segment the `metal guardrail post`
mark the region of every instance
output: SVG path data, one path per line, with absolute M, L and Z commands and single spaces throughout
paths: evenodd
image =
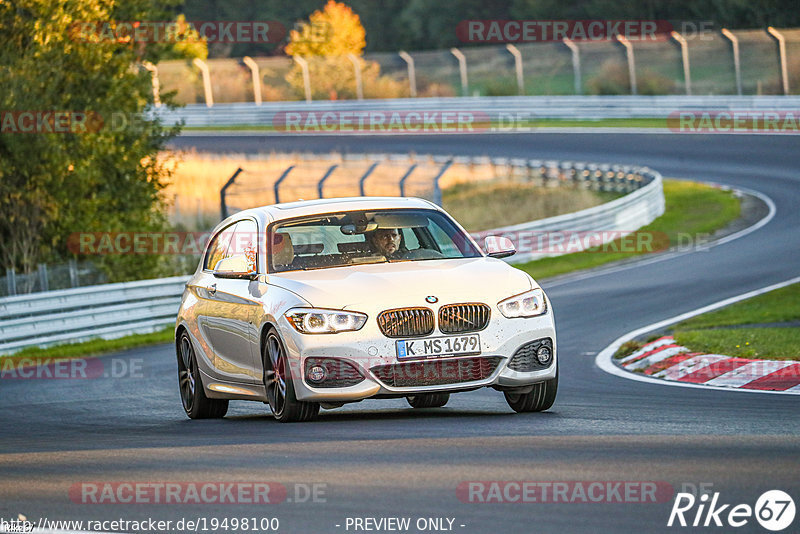
M 72 288 L 79 287 L 79 279 L 78 272 L 77 263 L 75 259 L 70 259 L 68 263 L 69 274 L 70 280 L 70 285 Z
M 515 62 L 515 67 L 518 90 L 518 95 L 524 95 L 524 83 L 523 70 L 522 57 L 521 53 L 517 47 L 510 43 L 506 45 L 506 49 L 514 56 Z
M 684 76 L 686 96 L 691 96 L 691 79 L 689 58 L 688 49 L 688 44 L 685 38 L 681 34 L 676 31 L 671 31 L 671 37 L 677 41 L 681 48 L 682 63 Z
M 359 181 L 359 192 L 360 196 L 366 196 L 365 191 L 365 181 L 371 174 L 379 164 L 380 162 L 373 163 L 361 177 Z
M 280 203 L 279 194 L 279 187 L 281 183 L 285 180 L 288 175 L 295 166 L 293 165 L 285 169 L 274 185 L 274 189 L 275 203 Z
M 467 66 L 466 62 L 466 58 L 462 52 L 457 48 L 450 48 L 450 52 L 458 59 L 459 65 L 460 78 L 462 89 L 462 96 L 468 96 L 469 92 L 468 87 Z
M 304 90 L 306 102 L 312 102 L 312 96 L 310 82 L 310 77 L 308 63 L 305 59 L 299 56 L 293 56 L 294 61 L 298 63 L 301 67 L 303 79 L 304 86 Z
M 742 96 L 742 83 L 741 68 L 739 46 L 738 38 L 731 32 L 724 28 L 721 31 L 722 35 L 726 37 L 731 43 L 733 56 L 735 76 L 737 91 L 738 96 Z
M 193 63 L 202 73 L 205 95 L 206 107 L 213 107 L 214 103 L 209 69 L 206 63 L 198 58 L 194 58 Z
M 347 54 L 348 59 L 353 63 L 356 87 L 357 100 L 363 100 L 364 98 L 363 92 L 362 75 L 360 65 L 358 58 L 355 54 L 349 53 L 351 54 Z
M 254 102 L 259 107 L 262 103 L 262 98 L 260 74 L 259 68 L 256 62 L 249 56 L 243 56 L 243 63 L 251 70 L 254 93 Z
M 412 56 L 405 51 L 401 51 L 397 54 L 407 63 L 409 80 L 410 96 L 415 98 L 417 95 L 417 90 L 415 72 L 415 64 Z
M 47 266 L 43 262 L 38 265 L 38 273 L 41 291 L 49 291 L 49 284 Z
M 576 95 L 582 95 L 581 65 L 580 58 L 580 48 L 571 40 L 566 38 L 561 41 L 571 50 L 574 78 L 574 90 Z
M 406 196 L 405 193 L 405 183 L 417 166 L 416 162 L 410 166 L 405 173 L 401 178 L 399 182 L 400 196 L 402 197 Z
M 226 194 L 227 190 L 235 181 L 239 174 L 243 172 L 243 168 L 239 167 L 220 190 L 220 198 L 221 216 L 221 220 L 226 219 L 229 215 L 227 208 L 226 199 Z
M 442 206 L 442 193 L 441 188 L 439 184 L 440 179 L 453 163 L 453 159 L 451 158 L 445 163 L 434 178 L 433 180 L 434 186 L 434 203 L 438 205 L 438 206 Z
M 631 95 L 638 95 L 634 52 L 632 43 L 624 36 L 619 33 L 616 37 L 619 42 L 625 47 L 629 74 L 629 78 L 631 86 Z
M 14 268 L 6 268 L 6 277 L 7 283 L 8 295 L 11 296 L 17 295 L 16 286 L 16 274 Z
M 143 61 L 142 66 L 151 73 L 151 78 L 152 88 L 154 103 L 155 107 L 161 107 L 160 94 L 160 84 L 158 74 L 158 70 L 155 65 L 148 61 Z
M 784 95 L 789 95 L 789 85 L 785 37 L 777 30 L 771 26 L 767 28 L 768 33 L 774 37 L 777 41 L 779 54 L 781 74 L 783 91 Z
M 323 198 L 323 189 L 324 183 L 332 174 L 338 166 L 338 163 L 330 166 L 322 177 L 319 181 L 317 186 L 318 194 L 318 198 Z

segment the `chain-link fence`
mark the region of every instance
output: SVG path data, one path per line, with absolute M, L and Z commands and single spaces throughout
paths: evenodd
M 90 262 L 69 261 L 63 264 L 39 264 L 36 270 L 30 273 L 18 272 L 10 268 L 5 269 L 5 276 L 0 276 L 0 297 L 26 294 L 60 289 L 64 289 L 101 284 L 108 281 L 106 275 Z
M 461 47 L 456 53 L 448 50 L 410 52 L 413 67 L 398 53 L 373 53 L 365 55 L 360 69 L 364 98 L 430 97 L 445 96 L 502 96 L 519 94 L 518 74 L 513 53 L 504 45 Z M 739 50 L 739 74 L 742 94 L 758 95 L 783 94 L 784 85 L 778 42 L 775 36 L 763 30 L 738 30 L 729 33 L 703 32 L 686 36 L 691 93 L 697 95 L 734 94 L 738 91 L 735 47 Z M 564 42 L 529 43 L 516 45 L 521 57 L 523 95 L 610 94 L 631 94 L 633 89 L 629 72 L 629 58 L 624 46 L 616 41 L 589 41 L 576 44 L 577 54 Z M 638 94 L 687 94 L 681 44 L 671 37 L 652 41 L 632 41 L 634 72 Z M 213 102 L 254 102 L 253 72 L 242 59 L 208 59 Z M 301 75 L 288 76 L 291 71 L 300 68 L 289 56 L 254 58 L 257 67 L 262 101 L 302 100 L 305 94 Z M 166 61 L 157 65 L 162 91 L 176 90 L 179 103 L 204 103 L 206 98 L 200 71 L 189 61 Z M 349 61 L 343 60 L 338 70 L 347 90 L 320 90 L 331 80 L 314 79 L 315 66 L 330 58 L 308 58 L 311 74 L 309 81 L 315 99 L 348 99 L 356 96 L 356 73 Z M 800 28 L 778 31 L 785 41 L 789 93 L 800 94 Z M 462 79 L 457 52 L 464 53 L 467 79 Z

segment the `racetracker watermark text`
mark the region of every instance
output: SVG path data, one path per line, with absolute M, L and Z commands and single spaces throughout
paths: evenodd
M 520 504 L 547 503 L 635 503 L 640 504 L 669 502 L 674 494 L 672 485 L 663 481 L 464 481 L 457 486 L 456 495 L 462 503 L 516 503 Z
M 82 21 L 73 23 L 70 27 L 70 36 L 72 40 L 81 42 L 150 43 L 206 42 L 211 43 L 278 43 L 286 36 L 286 29 L 280 22 L 268 20 L 260 21 Z

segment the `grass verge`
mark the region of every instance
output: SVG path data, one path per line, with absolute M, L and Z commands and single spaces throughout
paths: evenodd
M 172 342 L 175 329 L 171 326 L 156 332 L 145 334 L 135 334 L 109 340 L 99 339 L 70 344 L 66 344 L 43 348 L 37 347 L 30 347 L 8 356 L 0 356 L 0 361 L 5 365 L 14 365 L 20 362 L 31 364 L 38 362 L 49 362 L 55 360 L 81 358 L 91 356 L 96 356 L 112 352 L 117 352 L 143 346 Z
M 800 321 L 800 284 L 794 284 L 685 321 L 675 326 L 673 335 L 680 344 L 689 347 L 694 351 L 722 354 L 738 357 L 763 359 L 794 360 L 800 359 L 800 328 L 792 327 L 771 327 L 770 324 Z M 748 325 L 765 325 L 762 327 L 754 327 Z
M 652 251 L 662 250 L 668 246 L 684 245 L 689 237 L 693 240 L 710 234 L 724 227 L 739 217 L 740 211 L 740 202 L 731 192 L 700 183 L 671 180 L 664 180 L 665 213 L 650 224 L 639 229 L 638 234 L 650 233 L 654 237 Z M 598 267 L 610 263 L 650 253 L 646 250 L 627 252 L 620 239 L 603 247 L 596 247 L 582 252 L 541 259 L 515 266 L 539 279 L 551 277 L 575 271 Z

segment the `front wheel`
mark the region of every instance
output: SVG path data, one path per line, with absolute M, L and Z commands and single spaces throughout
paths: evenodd
M 205 395 L 198 368 L 196 354 L 188 333 L 183 329 L 178 339 L 177 350 L 179 388 L 183 407 L 186 413 L 191 419 L 222 418 L 227 413 L 229 402 L 224 399 L 210 399 Z
M 316 418 L 320 409 L 320 403 L 297 401 L 292 379 L 290 362 L 282 342 L 275 328 L 270 328 L 266 336 L 263 348 L 264 384 L 266 388 L 267 398 L 274 417 L 281 422 L 297 422 L 310 421 Z
M 407 401 L 412 408 L 432 408 L 443 407 L 449 400 L 450 395 L 447 393 L 434 393 L 430 394 L 422 394 L 406 397 Z
M 519 413 L 530 412 L 538 412 L 546 410 L 552 407 L 556 398 L 558 383 L 558 371 L 554 378 L 535 384 L 529 393 L 519 394 L 509 391 L 504 392 L 505 398 L 508 404 L 514 411 Z

